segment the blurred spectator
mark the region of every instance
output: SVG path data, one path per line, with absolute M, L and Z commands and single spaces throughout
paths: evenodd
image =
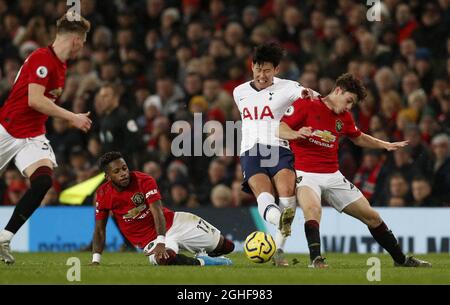
M 27 184 L 22 180 L 12 180 L 7 189 L 6 197 L 4 200 L 4 204 L 7 205 L 16 205 L 18 202 L 22 197 L 24 195 L 28 188 Z
M 128 162 L 132 167 L 136 168 L 137 164 L 133 162 L 137 158 L 136 154 L 143 148 L 143 144 L 141 140 L 140 133 L 136 121 L 128 115 L 125 109 L 120 107 L 120 95 L 118 87 L 112 84 L 105 84 L 100 89 L 95 100 L 97 113 L 99 116 L 99 135 L 102 145 L 103 153 L 111 151 L 119 151 L 132 160 Z
M 431 144 L 434 157 L 433 168 L 434 177 L 433 186 L 433 196 L 439 200 L 439 201 L 448 205 L 450 204 L 450 137 L 446 134 L 440 134 L 432 138 Z
M 390 202 L 390 198 L 401 198 L 407 202 L 411 202 L 412 198 L 411 199 L 410 187 L 407 181 L 403 175 L 399 173 L 394 173 L 396 174 L 391 175 L 389 181 L 389 200 Z
M 419 26 L 418 22 L 415 19 L 408 5 L 404 3 L 399 3 L 396 8 L 395 16 L 397 28 L 397 41 L 400 42 L 410 37 L 415 29 Z
M 410 125 L 405 128 L 404 136 L 405 140 L 409 141 L 409 146 L 411 149 L 411 156 L 414 161 L 414 166 L 419 170 L 421 174 L 427 177 L 431 177 L 432 173 L 432 161 L 431 154 L 430 150 L 426 144 L 422 139 L 420 129 L 415 125 Z
M 413 199 L 412 206 L 431 207 L 435 206 L 439 206 L 438 201 L 431 195 L 432 191 L 432 188 L 429 180 L 422 176 L 418 176 L 413 178 L 411 187 Z
M 207 204 L 209 200 L 212 189 L 217 185 L 222 184 L 229 186 L 230 182 L 226 180 L 226 165 L 224 161 L 217 158 L 211 161 L 208 167 L 208 174 L 207 178 L 198 189 L 199 190 L 198 195 L 199 200 L 201 204 Z
M 52 126 L 52 132 L 48 133 L 48 138 L 54 148 L 55 156 L 62 162 L 67 162 L 69 154 L 73 147 L 78 146 L 84 146 L 82 132 L 77 129 L 71 128 L 68 121 L 60 118 L 51 118 Z
M 382 167 L 384 161 L 379 150 L 366 150 L 363 155 L 363 160 L 361 165 L 357 172 L 353 180 L 354 185 L 361 191 L 366 198 L 370 201 L 374 193 L 377 182 L 378 177 Z
M 210 201 L 211 199 L 212 205 L 216 208 L 223 208 L 232 207 L 232 193 L 231 189 L 227 186 L 222 184 L 219 184 L 214 187 L 211 192 L 211 196 Z
M 388 0 L 380 2 L 381 22 L 367 22 L 366 15 L 368 7 L 358 1 L 257 1 L 243 2 L 216 0 L 212 1 L 189 0 L 177 1 L 152 0 L 107 2 L 91 0 L 81 2 L 81 13 L 91 21 L 92 29 L 82 55 L 68 63 L 65 88 L 59 102 L 63 107 L 78 112 L 92 111 L 93 128 L 89 134 L 73 134 L 71 128 L 51 119 L 46 127 L 60 164 L 55 173 L 56 193 L 96 172 L 95 160 L 101 152 L 112 149 L 123 151 L 132 167 L 150 170 L 158 164 L 162 173 L 160 185 L 165 185 L 168 197 L 170 182 L 166 171 L 174 159 L 187 165 L 189 200 L 201 197 L 201 204 L 210 204 L 212 185 L 202 183 L 209 169 L 210 157 L 173 157 L 171 150 L 172 136 L 169 130 L 174 121 L 182 120 L 192 124 L 192 112 L 202 112 L 204 122 L 213 120 L 225 124 L 226 120 L 239 121 L 239 112 L 232 98 L 232 92 L 235 87 L 251 78 L 251 53 L 255 45 L 272 40 L 281 42 L 286 50 L 286 57 L 282 59 L 278 76 L 294 80 L 325 95 L 333 89 L 335 76 L 348 71 L 363 81 L 368 90 L 367 99 L 351 111 L 359 129 L 383 140 L 410 140 L 410 147 L 393 153 L 389 153 L 380 171 L 371 201 L 379 205 L 409 206 L 412 202 L 389 194 L 389 176 L 398 171 L 405 175 L 408 185 L 413 176 L 422 175 L 432 183 L 432 196 L 441 201 L 449 202 L 448 194 L 446 141 L 441 137 L 450 135 L 450 39 L 447 32 L 450 22 L 449 1 L 408 1 Z M 68 10 L 65 1 L 0 1 L 0 105 L 6 98 L 24 59 L 36 48 L 50 44 L 55 34 L 54 21 Z M 341 170 L 351 178 L 359 168 L 356 178 L 368 177 L 374 172 L 367 169 L 367 155 L 345 140 L 340 153 Z M 239 179 L 230 174 L 240 167 L 237 161 L 220 158 L 225 164 L 225 185 L 231 186 L 233 207 L 255 203 L 254 198 L 245 196 L 240 189 Z M 118 91 L 100 98 L 99 87 L 110 82 Z M 86 167 L 75 169 L 69 164 L 78 158 L 87 160 Z M 0 180 L 0 198 L 4 197 L 7 188 L 4 174 Z M 48 203 L 56 203 L 50 193 Z M 139 135 L 135 139 L 129 128 Z M 203 133 L 202 140 L 212 135 Z M 75 156 L 79 151 L 87 156 Z M 111 126 L 104 127 L 108 119 Z
M 167 202 L 169 206 L 173 208 L 180 207 L 194 208 L 199 206 L 197 201 L 193 197 L 192 193 L 190 193 L 188 184 L 185 178 L 180 177 L 170 184 L 170 197 Z
M 406 204 L 406 200 L 402 197 L 390 197 L 387 205 L 390 207 L 404 207 Z

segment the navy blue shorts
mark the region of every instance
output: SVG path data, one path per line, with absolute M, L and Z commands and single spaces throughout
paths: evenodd
M 242 185 L 242 190 L 251 194 L 252 192 L 248 183 L 249 178 L 256 174 L 261 173 L 266 174 L 270 179 L 279 171 L 286 168 L 294 171 L 294 158 L 292 153 L 289 149 L 282 147 L 259 144 L 257 144 L 240 156 L 240 161 L 244 178 Z

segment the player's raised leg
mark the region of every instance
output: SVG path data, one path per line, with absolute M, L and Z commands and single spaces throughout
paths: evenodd
M 274 239 L 277 249 L 273 259 L 274 264 L 280 266 L 287 266 L 288 262 L 284 257 L 284 246 L 287 239 L 291 234 L 291 226 L 295 216 L 296 203 L 295 192 L 295 181 L 296 177 L 294 171 L 290 169 L 284 168 L 275 174 L 275 175 L 272 179 L 279 197 L 279 205 L 281 212 L 279 224 Z
M 307 267 L 314 268 L 324 268 L 328 267 L 321 254 L 320 231 L 320 223 L 322 212 L 321 201 L 319 193 L 308 186 L 300 186 L 297 190 L 297 198 L 304 215 L 305 222 L 304 228 L 310 254 L 310 265 Z
M 431 267 L 431 263 L 420 260 L 411 256 L 406 256 L 402 251 L 395 236 L 394 235 L 381 218 L 378 212 L 372 208 L 365 197 L 361 197 L 361 198 L 345 207 L 343 211 L 347 214 L 352 216 L 358 219 L 367 225 L 371 234 L 378 243 L 390 254 L 394 261 L 396 266 L 413 267 Z
M 45 195 L 52 185 L 52 178 L 53 164 L 51 160 L 47 159 L 42 159 L 27 167 L 24 171 L 25 175 L 30 179 L 30 187 L 19 201 L 16 206 L 10 219 L 4 230 L 0 232 L 0 257 L 6 264 L 14 263 L 14 258 L 11 254 L 9 245 L 12 238 L 40 205 Z
M 249 186 L 257 200 L 259 213 L 264 220 L 278 227 L 281 214 L 280 208 L 278 206 L 275 201 L 274 193 L 272 184 L 270 178 L 265 174 L 261 173 L 257 173 L 249 178 L 248 183 Z

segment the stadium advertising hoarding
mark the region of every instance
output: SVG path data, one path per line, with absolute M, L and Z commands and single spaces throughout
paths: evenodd
M 11 244 L 14 251 L 30 252 L 64 252 L 77 251 L 88 245 L 92 238 L 94 226 L 93 207 L 48 207 L 38 209 L 35 214 L 19 232 Z M 399 239 L 404 251 L 414 253 L 450 253 L 450 209 L 442 208 L 376 208 L 383 218 Z M 346 215 L 337 213 L 334 209 L 324 207 L 321 224 L 322 246 L 324 252 L 359 253 L 378 253 L 382 250 L 373 239 L 366 227 L 358 221 Z M 256 207 L 251 208 L 219 209 L 210 208 L 188 209 L 182 210 L 192 212 L 213 224 L 221 230 L 223 234 L 235 242 L 237 251 L 243 251 L 243 242 L 248 234 L 256 230 L 264 230 L 274 235 L 274 228 L 265 224 L 260 217 Z M 287 240 L 285 251 L 293 253 L 307 253 L 303 224 L 304 220 L 301 210 L 297 209 L 291 237 Z M 122 243 L 122 238 L 113 222 L 109 220 L 107 230 L 106 251 L 118 251 Z M 4 226 L 13 211 L 13 207 L 0 207 L 0 226 Z
M 450 227 L 450 209 L 446 208 L 376 208 L 385 222 L 398 239 L 403 251 L 409 253 L 449 253 Z M 323 252 L 354 253 L 379 253 L 383 250 L 373 238 L 365 225 L 359 221 L 345 214 L 340 214 L 332 208 L 324 208 L 322 214 L 322 218 L 320 226 L 322 247 Z M 293 223 L 292 234 L 286 243 L 285 252 L 308 253 L 304 230 L 304 218 L 301 210 L 297 208 L 297 212 Z M 269 233 L 274 234 L 274 229 L 266 226 Z

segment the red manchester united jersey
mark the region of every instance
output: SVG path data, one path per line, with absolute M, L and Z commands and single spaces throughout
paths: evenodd
M 302 127 L 312 127 L 313 136 L 307 138 L 289 142 L 295 157 L 295 169 L 307 172 L 320 173 L 334 173 L 339 169 L 338 158 L 339 137 L 345 135 L 351 137 L 357 137 L 361 135 L 361 131 L 356 127 L 354 121 L 350 112 L 346 111 L 341 114 L 336 114 L 325 105 L 321 99 L 310 100 L 306 99 L 298 99 L 288 108 L 282 120 L 293 130 L 298 130 Z
M 28 86 L 31 82 L 45 87 L 45 96 L 56 101 L 62 93 L 65 81 L 66 63 L 61 62 L 54 52 L 51 46 L 45 48 L 40 48 L 36 50 L 27 58 L 19 71 L 14 84 L 7 99 L 4 104 L 0 109 L 0 122 L 9 133 L 16 138 L 24 138 L 33 137 L 45 134 L 45 123 L 48 116 L 35 110 L 28 105 Z
M 109 181 L 101 185 L 96 192 L 96 220 L 106 219 L 109 215 L 109 211 L 112 211 L 114 216 L 118 222 L 119 228 L 128 240 L 138 247 L 142 248 L 157 237 L 153 216 L 149 208 L 150 204 L 161 199 L 161 197 L 155 180 L 149 175 L 139 172 L 134 171 L 130 173 L 130 184 L 126 189 L 120 192 Z M 166 223 L 166 231 L 172 226 L 174 216 L 174 212 L 164 207 L 163 211 Z

